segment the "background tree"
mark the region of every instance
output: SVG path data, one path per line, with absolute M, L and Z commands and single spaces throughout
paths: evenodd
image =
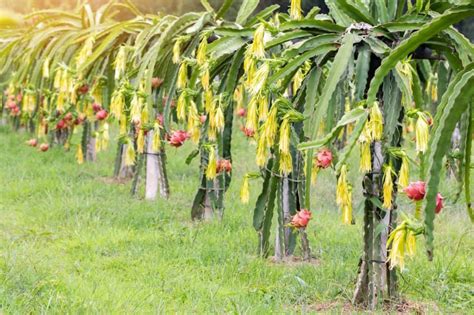
M 175 14 L 182 14 L 186 12 L 199 11 L 203 10 L 200 0 L 177 0 L 173 1 L 163 0 L 136 0 L 132 2 L 142 11 L 146 13 L 154 13 L 161 12 Z M 45 0 L 41 1 L 27 0 L 0 0 L 0 8 L 7 8 L 22 13 L 36 9 L 55 8 L 60 8 L 70 10 L 77 4 L 73 1 L 67 2 L 59 0 Z M 302 9 L 307 12 L 316 5 L 320 8 L 322 13 L 328 13 L 327 2 L 331 2 L 331 0 L 302 0 Z M 459 30 L 469 38 L 471 42 L 474 41 L 474 19 L 467 19 L 458 24 Z M 261 0 L 257 10 L 261 10 L 271 5 L 279 5 L 282 12 L 288 10 L 290 0 Z M 225 17 L 235 17 L 239 8 L 243 0 L 235 0 Z M 218 7 L 222 4 L 223 0 L 209 0 L 210 4 L 214 7 Z M 108 1 L 104 0 L 98 0 L 93 2 L 93 7 L 98 7 Z

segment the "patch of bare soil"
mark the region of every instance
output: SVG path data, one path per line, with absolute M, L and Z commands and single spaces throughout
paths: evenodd
M 338 313 L 343 314 L 366 313 L 389 314 L 401 314 L 399 315 L 410 314 L 422 315 L 429 314 L 436 314 L 441 312 L 435 304 L 423 303 L 405 300 L 399 301 L 401 302 L 390 304 L 385 304 L 382 310 L 372 312 L 360 306 L 354 305 L 348 302 L 344 302 L 332 301 L 304 306 L 305 311 L 315 312 L 324 314 L 331 313 L 329 314 Z
M 122 185 L 126 184 L 130 182 L 131 178 L 125 178 L 107 177 L 100 177 L 99 180 L 106 184 L 117 184 Z
M 423 303 L 405 300 L 403 300 L 398 303 L 393 305 L 387 305 L 384 310 L 391 313 L 402 314 L 428 314 L 439 313 L 440 311 L 436 305 L 432 303 Z
M 331 313 L 335 311 L 336 310 L 338 310 L 342 313 L 346 313 L 359 312 L 362 310 L 358 308 L 349 303 L 333 302 L 326 302 L 324 303 L 316 304 L 308 307 L 308 310 L 315 311 L 319 313 L 323 313 L 326 312 Z
M 320 261 L 314 257 L 313 258 L 312 256 L 310 260 L 303 260 L 303 258 L 298 256 L 288 256 L 281 259 L 279 259 L 274 256 L 273 256 L 269 258 L 269 260 L 272 264 L 289 266 L 290 267 L 296 267 L 304 265 L 315 265 L 315 266 L 320 264 Z

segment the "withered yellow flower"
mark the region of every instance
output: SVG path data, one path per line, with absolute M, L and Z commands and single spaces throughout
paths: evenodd
M 409 230 L 407 231 L 406 242 L 406 252 L 408 256 L 412 257 L 415 255 L 416 249 L 416 237 L 413 231 Z
M 136 154 L 133 146 L 133 142 L 129 139 L 127 146 L 125 157 L 125 165 L 127 166 L 131 166 L 135 164 L 135 162 Z
M 210 127 L 215 130 L 216 128 L 216 121 L 215 116 L 216 112 L 215 108 L 214 108 L 209 111 L 207 119 L 208 119 L 209 123 L 209 127 Z
M 61 91 L 58 95 L 56 103 L 56 110 L 59 112 L 64 112 L 65 106 L 64 106 L 66 99 L 65 101 L 65 96 Z
M 360 164 L 359 168 L 361 172 L 369 172 L 372 170 L 371 151 L 371 140 L 369 122 L 367 122 L 364 127 L 360 136 L 359 137 L 358 141 L 360 146 Z
M 348 203 L 343 205 L 342 208 L 342 220 L 343 224 L 349 225 L 352 224 L 352 211 L 353 213 L 352 203 L 350 202 Z M 351 189 L 349 189 L 348 196 L 349 200 L 350 199 L 352 198 L 352 194 Z
M 301 0 L 291 0 L 290 11 L 290 15 L 291 19 L 298 20 L 302 18 L 302 13 Z
M 215 102 L 214 101 L 214 97 L 211 89 L 210 89 L 204 92 L 204 106 L 207 114 L 213 111 L 214 111 Z
M 216 177 L 216 173 L 217 165 L 215 149 L 212 147 L 211 146 L 209 153 L 209 158 L 207 167 L 206 172 L 206 178 L 210 180 L 212 180 Z
M 374 141 L 380 141 L 383 135 L 383 118 L 378 102 L 374 102 L 373 106 L 370 109 L 370 116 L 369 127 L 371 138 Z
M 249 89 L 249 90 L 252 95 L 256 95 L 262 91 L 262 89 L 265 85 L 265 84 L 270 72 L 270 68 L 269 64 L 265 62 L 260 66 L 256 72 L 255 71 L 254 77 L 252 82 L 250 82 Z
M 424 153 L 427 151 L 429 138 L 429 125 L 428 123 L 426 114 L 419 112 L 418 117 L 416 122 L 415 133 L 416 151 L 420 153 Z
M 93 97 L 95 102 L 101 104 L 102 104 L 102 100 L 103 92 L 102 86 L 100 84 L 98 80 L 95 85 L 94 85 L 92 89 L 92 93 L 91 93 Z M 70 83 L 70 80 L 69 81 Z
M 400 169 L 399 178 L 398 182 L 399 186 L 403 188 L 408 186 L 409 184 L 409 161 L 407 156 L 405 152 L 402 158 L 402 161 Z
M 91 34 L 85 41 L 84 45 L 80 51 L 76 59 L 76 67 L 79 68 L 86 62 L 88 57 L 92 54 L 92 50 L 95 42 L 95 36 Z
M 201 84 L 204 90 L 209 90 L 210 86 L 210 77 L 209 66 L 206 62 L 206 64 L 202 66 L 201 75 Z
M 199 142 L 200 132 L 200 120 L 198 112 L 196 105 L 193 100 L 192 102 L 191 100 L 188 113 L 188 120 L 187 129 L 189 134 L 192 141 L 197 144 Z
M 222 132 L 224 128 L 225 124 L 225 120 L 223 112 L 221 106 L 217 106 L 214 117 L 215 121 L 214 125 L 218 131 Z
M 292 169 L 292 157 L 290 153 L 288 152 L 281 152 L 280 150 L 280 163 L 279 167 L 280 173 L 284 174 L 288 174 L 291 173 Z
M 250 54 L 254 57 L 260 59 L 265 57 L 264 37 L 265 35 L 265 28 L 264 24 L 260 24 L 254 33 L 253 40 L 253 42 L 250 47 Z
M 403 271 L 405 263 L 405 256 L 414 256 L 416 249 L 416 233 L 410 227 L 409 221 L 406 219 L 399 224 L 391 233 L 387 241 L 387 247 L 390 251 L 388 260 L 390 261 L 390 268 L 392 269 L 397 266 L 400 266 L 401 271 Z
M 127 58 L 127 54 L 126 47 L 124 46 L 120 46 L 119 50 L 118 50 L 116 58 L 114 62 L 115 69 L 115 78 L 116 80 L 120 80 L 125 73 L 126 69 Z
M 431 96 L 432 102 L 437 102 L 438 100 L 438 93 L 437 84 L 438 83 L 434 82 L 431 87 Z
M 242 186 L 240 190 L 240 198 L 242 203 L 244 204 L 248 204 L 249 200 L 249 194 L 250 196 L 249 189 L 249 179 L 247 173 L 244 177 Z
M 60 81 L 60 86 L 59 88 L 60 92 L 64 93 L 68 93 L 70 89 L 70 76 L 68 72 L 69 71 L 62 71 L 62 75 Z
M 273 146 L 277 132 L 278 127 L 277 120 L 277 116 L 278 110 L 277 106 L 272 106 L 272 107 L 268 116 L 268 118 L 265 122 L 263 127 L 263 131 L 261 137 L 264 137 L 267 145 L 269 147 Z
M 233 95 L 233 99 L 236 103 L 236 106 L 237 110 L 241 108 L 243 108 L 244 96 L 244 92 L 243 87 L 240 83 L 236 88 Z
M 84 162 L 84 157 L 83 153 L 82 146 L 80 143 L 77 147 L 76 154 L 76 159 L 78 164 L 83 164 Z
M 120 121 L 125 104 L 125 100 L 123 94 L 118 90 L 116 91 L 114 91 L 114 92 L 111 99 L 110 111 L 113 116 Z
M 283 119 L 283 120 L 280 127 L 280 131 L 279 148 L 280 152 L 285 153 L 289 153 L 290 151 L 290 137 L 291 127 L 288 119 Z
M 265 137 L 261 136 L 258 140 L 257 145 L 256 158 L 256 162 L 257 166 L 262 167 L 265 165 L 267 156 L 267 145 Z
M 141 154 L 145 153 L 144 152 L 145 140 L 143 128 L 138 131 L 137 140 L 137 152 Z
M 349 193 L 349 188 L 347 180 L 347 165 L 344 164 L 341 168 L 340 173 L 337 180 L 336 199 L 337 204 L 340 205 L 346 205 L 350 203 L 351 203 L 351 201 Z
M 179 69 L 178 75 L 178 79 L 176 83 L 177 84 L 177 88 L 182 89 L 186 88 L 188 79 L 188 66 L 186 62 L 182 62 Z
M 248 89 L 250 89 L 252 85 L 255 81 L 256 70 L 257 66 L 256 61 L 253 57 L 246 57 L 244 61 L 244 71 L 246 76 L 245 87 Z
M 149 118 L 149 110 L 147 105 L 144 105 L 141 114 L 141 122 L 146 123 L 148 122 Z
M 216 141 L 217 139 L 217 131 L 215 127 L 211 126 L 209 126 L 208 131 L 208 137 L 209 141 Z
M 360 171 L 366 173 L 364 172 L 369 172 L 372 170 L 371 151 L 371 146 L 370 142 L 365 141 L 360 143 Z
M 257 102 L 255 98 L 252 98 L 249 104 L 248 112 L 245 127 L 250 130 L 257 130 L 258 120 Z
M 201 66 L 205 64 L 207 61 L 207 50 L 208 44 L 207 40 L 208 38 L 207 36 L 203 36 L 197 50 L 196 57 L 197 64 Z
M 141 117 L 142 103 L 141 98 L 136 92 L 133 97 L 131 102 L 130 113 L 130 118 L 132 123 L 137 124 L 141 122 Z
M 186 118 L 186 114 L 188 102 L 188 99 L 186 91 L 183 91 L 178 98 L 176 105 L 176 114 L 179 121 L 184 121 Z
M 268 114 L 268 99 L 266 95 L 259 95 L 257 98 L 259 113 L 259 119 L 257 119 L 261 122 L 267 120 Z
M 295 74 L 293 78 L 293 93 L 296 93 L 301 86 L 303 82 L 304 78 L 304 74 L 302 69 L 300 67 Z
M 161 149 L 160 127 L 160 126 L 158 122 L 155 122 L 154 124 L 152 140 L 152 151 L 156 153 L 157 152 Z
M 391 248 L 390 250 L 388 259 L 390 262 L 390 268 L 392 269 L 398 265 L 402 271 L 404 268 L 405 262 L 404 258 L 405 254 L 405 249 L 407 233 L 406 229 L 404 228 L 398 228 L 393 231 L 390 236 L 387 242 L 387 249 L 391 244 Z
M 383 181 L 383 207 L 390 210 L 392 206 L 393 183 L 392 173 L 393 171 L 391 166 L 387 164 L 384 168 Z

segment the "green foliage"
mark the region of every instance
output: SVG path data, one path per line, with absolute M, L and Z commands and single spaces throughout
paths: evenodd
M 290 224 L 291 216 L 305 207 L 312 211 L 310 176 L 333 165 L 338 180 L 336 198 L 341 209 L 344 224 L 353 224 L 353 178 L 349 179 L 346 171 L 357 144 L 360 149 L 364 194 L 364 247 L 368 253 L 361 271 L 367 275 L 364 303 L 373 310 L 382 299 L 378 278 L 398 264 L 403 268 L 403 257 L 413 254 L 417 235 L 425 233 L 429 255 L 433 252 L 436 197 L 441 176 L 440 169 L 453 131 L 458 123 L 471 132 L 469 101 L 472 97 L 474 47 L 452 25 L 474 14 L 473 5 L 457 6 L 433 3 L 434 12 L 422 1 L 411 4 L 377 1 L 365 2 L 345 0 L 328 1 L 329 14 L 318 14 L 317 8 L 304 17 L 293 1 L 291 13 L 272 14 L 278 8 L 274 5 L 255 15 L 258 1 L 244 0 L 233 20 L 222 19 L 231 11 L 231 1 L 226 1 L 220 6 L 208 0 L 202 0 L 204 12 L 179 15 L 146 15 L 130 1 L 108 3 L 94 10 L 87 4 L 78 7 L 73 14 L 55 10 L 33 13 L 31 24 L 3 35 L 0 66 L 7 78 L 7 111 L 13 124 L 30 127 L 36 121 L 39 126 L 60 124 L 66 111 L 76 116 L 84 115 L 91 130 L 84 133 L 83 144 L 90 135 L 101 137 L 103 124 L 91 110 L 99 103 L 115 114 L 107 122 L 119 124 L 121 140 L 128 144 L 127 164 L 135 164 L 134 193 L 140 176 L 140 166 L 145 159 L 144 134 L 152 128 L 161 136 L 156 143 L 181 146 L 172 139 L 176 133 L 191 138 L 197 147 L 185 162 L 192 165 L 194 156 L 200 155 L 197 189 L 191 211 L 193 219 L 207 218 L 213 211 L 222 217 L 225 193 L 230 186 L 231 171 L 219 169 L 217 162 L 230 162 L 233 157 L 231 147 L 234 125 L 234 108 L 238 108 L 244 133 L 257 143 L 256 163 L 264 180 L 254 211 L 253 224 L 259 238 L 259 254 L 266 258 L 271 252 L 270 240 L 272 223 L 278 218 L 278 230 L 283 231 Z M 398 208 L 392 201 L 399 189 L 408 184 L 411 143 L 400 139 L 414 135 L 420 180 L 425 180 L 425 165 L 429 175 L 423 228 L 420 208 L 416 206 L 415 219 L 421 226 L 415 231 L 405 221 L 394 231 L 395 219 L 384 208 Z M 470 202 L 470 168 L 460 167 L 466 188 L 466 202 Z M 382 266 L 374 263 L 386 257 L 386 236 L 393 230 L 388 263 Z M 461 163 L 470 163 L 471 145 L 463 140 Z M 79 95 L 81 84 L 90 83 L 92 91 Z M 14 105 L 21 103 L 21 117 L 15 117 Z M 34 56 L 25 61 L 19 55 L 20 50 Z M 334 160 L 322 161 L 319 153 L 334 156 Z M 124 12 L 133 16 L 120 20 L 115 17 Z M 391 167 L 401 159 L 406 168 Z M 430 151 L 425 156 L 431 127 Z M 438 111 L 433 128 L 431 112 Z M 14 100 L 17 93 L 25 94 L 23 100 Z M 44 73 L 55 72 L 54 79 Z M 283 192 L 283 187 L 290 187 L 291 192 Z M 288 177 L 292 184 L 283 186 Z M 437 96 L 444 96 L 438 105 Z

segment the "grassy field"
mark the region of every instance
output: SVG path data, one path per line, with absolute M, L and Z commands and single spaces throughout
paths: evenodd
M 356 210 L 357 225 L 343 227 L 334 199 L 334 176 L 328 170 L 318 178 L 319 183 L 314 192 L 314 218 L 308 229 L 312 250 L 319 260 L 319 265 L 282 265 L 255 257 L 257 238 L 251 224 L 253 202 L 259 189 L 259 181 L 253 181 L 251 206 L 240 205 L 238 196 L 243 173 L 252 169 L 254 155 L 240 136 L 236 142 L 235 177 L 227 196 L 224 222 L 194 223 L 190 221 L 190 206 L 197 184 L 197 160 L 187 167 L 183 159 L 191 150 L 190 144 L 178 150 L 169 149 L 169 170 L 172 194 L 170 200 L 151 202 L 129 196 L 130 185 L 113 183 L 110 179 L 113 167 L 113 148 L 99 155 L 97 164 L 76 165 L 73 152 L 65 154 L 59 147 L 42 154 L 23 144 L 28 135 L 10 134 L 5 126 L 0 128 L 0 314 L 53 313 L 231 313 L 314 312 L 326 303 L 335 303 L 335 312 L 347 302 L 352 294 L 361 247 L 361 212 Z M 474 265 L 471 260 L 474 250 L 473 230 L 462 204 L 451 205 L 449 198 L 454 192 L 455 183 L 446 182 L 441 192 L 448 197 L 446 208 L 436 221 L 436 249 L 434 262 L 429 263 L 423 250 L 423 238 L 418 239 L 418 256 L 409 261 L 400 281 L 402 296 L 421 305 L 428 311 L 468 313 L 474 309 Z M 401 209 L 410 210 L 409 203 L 401 196 Z M 355 209 L 361 203 L 360 191 L 356 191 Z

